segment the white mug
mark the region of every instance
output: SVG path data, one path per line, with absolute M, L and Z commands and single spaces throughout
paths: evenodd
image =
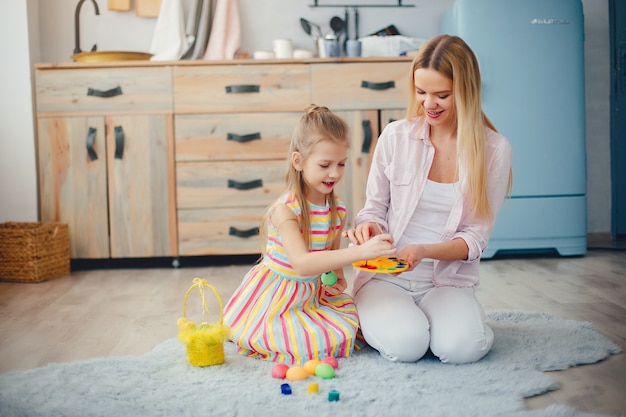
M 292 40 L 285 38 L 278 38 L 280 39 L 275 39 L 273 43 L 274 47 L 274 52 L 275 58 L 280 59 L 291 59 L 293 56 L 293 51 Z

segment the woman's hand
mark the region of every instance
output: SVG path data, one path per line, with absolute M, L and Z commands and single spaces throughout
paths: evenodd
M 367 222 L 367 223 L 363 223 L 357 226 L 353 229 L 347 230 L 343 232 L 343 237 L 347 237 L 352 243 L 356 245 L 360 245 L 371 239 L 374 236 L 378 234 L 382 234 L 382 231 L 376 222 Z
M 425 253 L 425 249 L 424 245 L 415 244 L 413 245 L 409 245 L 403 248 L 398 252 L 397 256 L 407 261 L 409 266 L 408 270 L 413 270 L 420 263 L 423 258 L 427 257 Z

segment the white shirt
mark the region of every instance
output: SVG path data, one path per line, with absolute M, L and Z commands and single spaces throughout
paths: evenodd
M 439 183 L 427 179 L 423 194 L 408 223 L 404 233 L 397 243 L 397 248 L 401 249 L 409 245 L 439 243 L 454 204 L 458 196 L 458 183 Z M 426 281 L 432 286 L 432 279 L 434 264 L 434 259 L 424 258 L 415 269 L 399 274 L 402 279 Z

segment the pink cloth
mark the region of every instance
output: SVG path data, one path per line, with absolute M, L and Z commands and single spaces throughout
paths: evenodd
M 241 46 L 241 26 L 238 7 L 237 0 L 217 0 L 215 11 L 208 43 L 203 59 L 208 60 L 224 60 L 233 59 Z

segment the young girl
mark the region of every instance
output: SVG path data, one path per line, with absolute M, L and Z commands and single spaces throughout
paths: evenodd
M 343 177 L 349 145 L 348 128 L 344 121 L 324 106 L 310 105 L 306 110 L 293 134 L 288 155 L 287 186 L 285 191 L 266 212 L 263 223 L 266 244 L 261 261 L 248 272 L 225 308 L 224 321 L 231 329 L 231 338 L 241 354 L 266 360 L 301 365 L 311 359 L 349 356 L 353 350 L 359 322 L 355 305 L 351 297 L 343 293 L 347 285 L 341 267 L 356 261 L 395 254 L 390 234 L 379 235 L 363 245 L 340 249 L 340 238 L 346 215 L 345 204 L 334 194 L 334 188 Z M 331 286 L 321 285 L 320 274 L 333 270 L 337 276 L 337 283 Z

